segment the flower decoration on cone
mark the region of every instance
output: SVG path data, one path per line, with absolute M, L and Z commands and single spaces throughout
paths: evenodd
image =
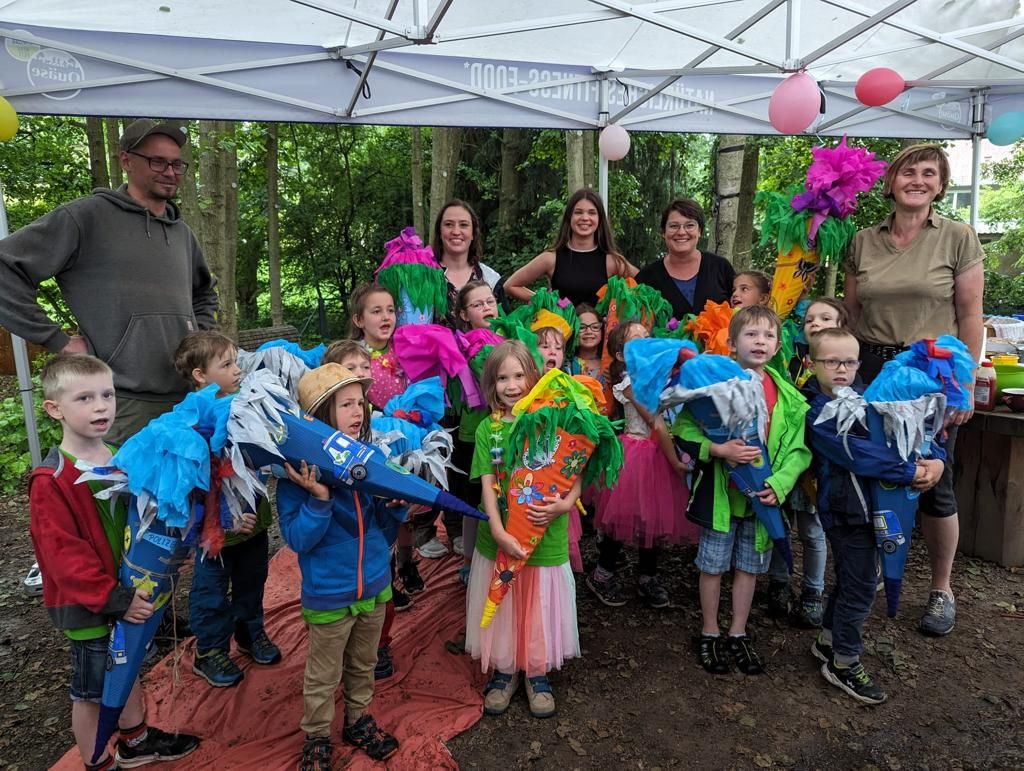
M 728 301 L 717 303 L 707 300 L 704 309 L 685 325 L 685 331 L 691 335 L 693 340 L 701 346 L 703 352 L 725 356 L 730 354 L 728 339 L 728 328 L 733 315 L 733 308 Z
M 874 154 L 866 149 L 849 147 L 845 136 L 835 148 L 819 147 L 811 149 L 814 160 L 808 169 L 803 191 L 795 187 L 784 193 L 761 191 L 754 200 L 765 206 L 761 245 L 775 244 L 778 251 L 775 272 L 772 280 L 771 305 L 783 319 L 793 310 L 796 303 L 811 287 L 821 262 L 842 258 L 857 229 L 848 217 L 857 209 L 857 196 L 871 189 L 885 171 L 885 163 L 875 159 Z
M 443 270 L 436 260 L 432 249 L 424 245 L 412 227 L 405 227 L 396 238 L 386 243 L 386 255 L 376 272 L 376 281 L 387 289 L 395 299 L 398 306 L 398 324 L 429 324 L 447 314 L 447 283 Z

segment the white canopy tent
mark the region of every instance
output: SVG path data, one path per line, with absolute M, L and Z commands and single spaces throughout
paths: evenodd
M 771 134 L 767 104 L 777 84 L 790 72 L 806 69 L 822 86 L 825 110 L 809 130 L 812 134 L 973 139 L 976 144 L 995 115 L 1024 109 L 1024 14 L 1019 0 L 479 0 L 75 0 L 0 0 L 0 92 L 20 113 L 419 125 L 593 129 L 613 122 L 635 131 Z M 896 69 L 911 87 L 885 107 L 865 108 L 852 95 L 857 77 L 877 65 Z M 602 193 L 606 192 L 607 165 L 602 163 Z

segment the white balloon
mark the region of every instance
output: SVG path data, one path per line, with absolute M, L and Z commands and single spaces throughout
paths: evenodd
M 601 131 L 599 139 L 599 148 L 601 153 L 607 160 L 618 161 L 625 157 L 630 148 L 631 141 L 628 132 L 622 127 L 616 124 L 610 124 Z

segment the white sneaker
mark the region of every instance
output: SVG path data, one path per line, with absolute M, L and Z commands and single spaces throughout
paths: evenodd
M 37 562 L 34 562 L 23 582 L 23 587 L 25 592 L 33 596 L 40 596 L 43 592 L 42 575 Z
M 448 549 L 436 536 L 420 546 L 418 550 L 421 556 L 428 559 L 439 559 L 448 555 Z
M 460 556 L 464 556 L 463 536 L 457 536 L 452 539 L 452 551 L 456 554 Z

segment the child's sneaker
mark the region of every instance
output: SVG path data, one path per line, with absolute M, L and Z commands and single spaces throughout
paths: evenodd
M 39 567 L 38 562 L 34 562 L 27 574 L 22 583 L 24 591 L 31 596 L 41 596 L 43 592 L 43 584 L 42 575 Z
M 447 556 L 449 552 L 447 546 L 435 536 L 418 548 L 418 550 L 421 556 L 428 559 L 439 559 Z
M 282 657 L 280 650 L 269 638 L 263 629 L 248 643 L 236 639 L 237 647 L 239 651 L 251 657 L 256 664 L 263 665 L 271 665 L 280 661 Z
M 823 663 L 827 663 L 833 659 L 833 646 L 823 642 L 820 633 L 815 639 L 812 644 L 810 651 L 816 659 Z
M 768 591 L 768 617 L 775 619 L 785 618 L 789 615 L 791 596 L 789 582 L 770 580 Z
M 195 653 L 193 668 L 193 672 L 202 677 L 213 687 L 231 687 L 236 685 L 244 678 L 244 674 L 223 649 L 213 649 L 205 654 Z
M 470 573 L 470 565 L 463 565 L 457 571 L 459 580 L 463 587 L 468 588 L 469 577 Z
M 755 675 L 762 674 L 764 670 L 762 663 L 753 646 L 752 641 L 747 634 L 734 636 L 730 635 L 728 639 L 728 650 L 735 662 L 738 670 L 747 675 Z
M 601 602 L 610 607 L 621 607 L 627 603 L 627 599 L 617 581 L 614 577 L 603 580 L 596 578 L 595 573 L 591 572 L 587 576 L 585 580 L 586 585 Z
M 299 771 L 332 771 L 332 745 L 329 737 L 307 737 L 304 743 L 302 760 L 299 766 Z
M 822 597 L 821 593 L 814 591 L 805 591 L 801 597 L 798 618 L 800 626 L 807 628 L 820 628 L 823 620 L 824 612 Z
M 464 543 L 463 536 L 455 536 L 452 540 L 452 550 L 456 555 L 460 556 L 464 556 Z
M 398 568 L 398 575 L 403 585 L 404 591 L 410 595 L 414 595 L 423 592 L 425 588 L 425 584 L 418 570 L 416 563 L 411 560 Z
M 713 636 L 702 634 L 699 643 L 699 663 L 708 673 L 720 675 L 730 673 L 731 669 L 728 659 L 725 641 L 721 636 Z
M 656 609 L 664 608 L 670 606 L 670 599 L 667 590 L 661 585 L 656 576 L 650 576 L 645 580 L 641 579 L 638 583 L 637 588 L 637 592 L 641 600 L 651 608 Z
M 877 705 L 886 701 L 887 695 L 872 679 L 866 672 L 863 666 L 859 661 L 848 667 L 840 667 L 836 665 L 834 659 L 822 664 L 821 673 L 828 682 L 836 686 L 858 700 L 866 704 Z
M 519 673 L 509 674 L 495 670 L 485 687 L 484 696 L 484 713 L 493 716 L 504 714 L 507 710 L 512 698 L 519 687 L 520 679 Z
M 400 746 L 395 737 L 379 728 L 371 715 L 365 714 L 352 725 L 345 725 L 342 735 L 345 742 L 365 751 L 370 758 L 377 761 L 383 761 L 395 754 Z
M 117 740 L 115 759 L 119 768 L 133 768 L 154 762 L 173 761 L 185 757 L 198 748 L 200 741 L 198 737 L 186 734 L 173 734 L 148 726 L 144 737 L 133 746 L 121 738 Z
M 411 598 L 404 592 L 392 585 L 392 601 L 396 612 L 402 612 L 411 608 L 413 603 Z
M 556 712 L 556 705 L 552 689 L 547 676 L 526 677 L 526 688 L 530 712 L 534 718 L 542 719 L 552 717 Z
M 394 674 L 394 668 L 393 661 L 390 650 L 390 646 L 384 645 L 377 648 L 377 661 L 374 671 L 374 680 L 386 679 Z

